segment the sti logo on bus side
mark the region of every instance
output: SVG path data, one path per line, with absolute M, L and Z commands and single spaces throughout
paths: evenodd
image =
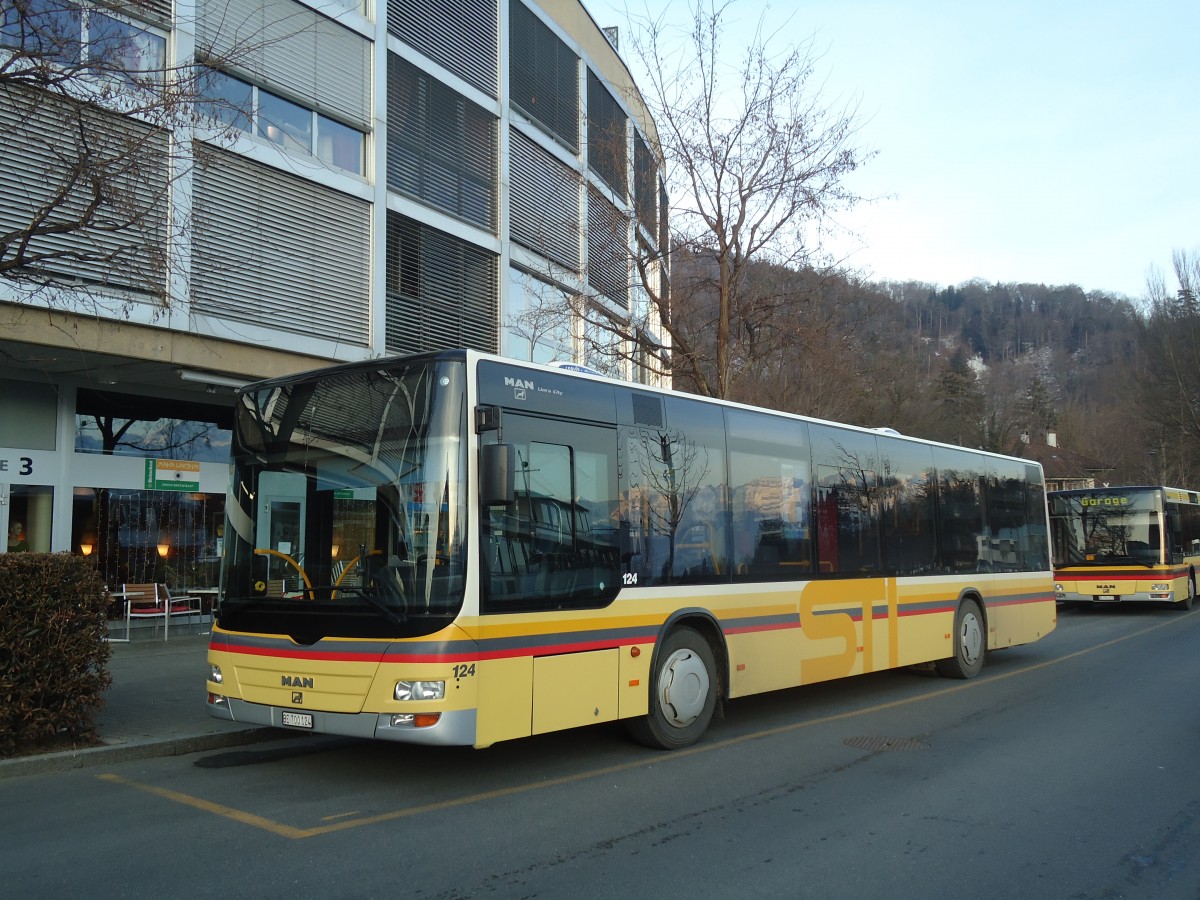
M 314 688 L 314 678 L 306 676 L 290 675 L 283 675 L 281 678 L 281 686 L 288 687 Z

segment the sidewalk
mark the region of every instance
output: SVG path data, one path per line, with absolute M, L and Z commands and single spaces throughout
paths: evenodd
M 130 760 L 182 754 L 266 740 L 283 733 L 273 729 L 210 718 L 205 708 L 205 685 L 208 636 L 171 628 L 170 640 L 135 633 L 130 643 L 113 643 L 108 667 L 113 681 L 105 696 L 105 704 L 96 714 L 97 732 L 103 746 L 91 748 L 0 760 L 0 778 L 52 772 Z

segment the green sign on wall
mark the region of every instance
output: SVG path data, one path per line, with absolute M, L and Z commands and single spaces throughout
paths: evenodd
M 193 492 L 199 490 L 200 462 L 160 459 L 145 459 L 145 489 L 150 490 L 185 491 Z

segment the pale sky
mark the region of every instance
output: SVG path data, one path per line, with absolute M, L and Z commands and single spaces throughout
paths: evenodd
M 813 40 L 823 95 L 856 103 L 864 121 L 856 144 L 878 154 L 847 183 L 861 195 L 881 198 L 840 219 L 860 237 L 837 247 L 870 280 L 917 280 L 947 286 L 979 277 L 989 282 L 1033 282 L 1144 296 L 1151 266 L 1166 275 L 1170 287 L 1171 251 L 1200 249 L 1200 2 L 1188 0 L 993 0 L 979 3 L 948 0 L 778 0 L 769 4 L 740 0 L 733 8 L 744 35 L 731 34 L 726 47 L 736 53 L 749 40 L 763 10 L 780 33 L 769 46 Z M 583 0 L 600 26 L 619 25 L 623 40 L 635 28 L 625 16 L 671 7 L 670 19 L 686 23 L 691 0 Z

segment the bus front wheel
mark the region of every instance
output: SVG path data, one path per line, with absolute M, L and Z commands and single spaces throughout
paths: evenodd
M 967 599 L 960 604 L 955 616 L 952 657 L 936 661 L 936 668 L 939 674 L 946 677 L 965 679 L 978 675 L 983 665 L 986 646 L 986 631 L 979 603 L 972 599 Z
M 1196 579 L 1194 574 L 1190 574 L 1188 578 L 1188 585 L 1187 596 L 1178 602 L 1178 606 L 1185 611 L 1192 609 L 1194 603 L 1196 598 Z
M 707 640 L 693 628 L 679 627 L 671 632 L 659 647 L 651 682 L 648 715 L 630 722 L 628 728 L 635 740 L 649 747 L 668 750 L 679 749 L 695 743 L 704 733 L 713 718 L 716 702 L 716 682 L 714 654 Z

